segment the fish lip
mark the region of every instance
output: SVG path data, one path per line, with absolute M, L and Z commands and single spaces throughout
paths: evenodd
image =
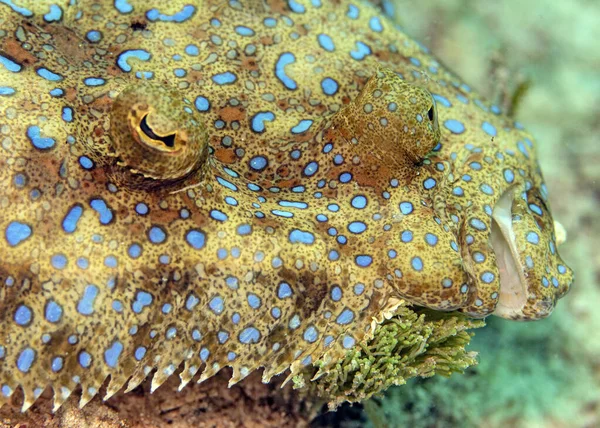
M 498 302 L 493 314 L 506 318 L 519 318 L 523 312 L 528 300 L 528 284 L 523 266 L 519 260 L 519 255 L 512 220 L 512 207 L 517 189 L 515 185 L 504 191 L 493 208 L 490 241 L 493 250 L 496 256 L 500 285 Z

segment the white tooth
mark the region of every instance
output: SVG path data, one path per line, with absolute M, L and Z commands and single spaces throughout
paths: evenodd
M 565 242 L 566 242 L 567 238 L 567 234 L 566 230 L 563 225 L 559 222 L 555 220 L 554 223 L 554 229 L 556 240 L 556 244 L 559 246 Z

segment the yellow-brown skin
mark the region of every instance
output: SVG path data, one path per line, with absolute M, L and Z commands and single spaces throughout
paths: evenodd
M 61 4 L 60 15 L 50 2 L 16 2 L 28 11 L 0 3 L 0 250 L 0 404 L 20 385 L 25 392 L 24 409 L 30 406 L 46 385 L 54 389 L 57 408 L 80 383 L 83 405 L 93 397 L 109 374 L 108 397 L 127 383 L 130 390 L 156 368 L 153 384 L 157 388 L 184 360 L 183 385 L 203 367 L 201 381 L 228 365 L 234 367 L 233 383 L 263 365 L 265 381 L 288 368 L 295 372 L 317 358 L 334 363 L 347 348 L 371 335 L 373 319 L 379 320 L 401 300 L 441 310 L 461 310 L 477 318 L 489 315 L 497 307 L 500 276 L 490 241 L 491 211 L 502 195 L 514 195 L 512 229 L 516 235 L 517 261 L 526 289 L 526 301 L 510 318 L 533 319 L 547 316 L 573 280 L 555 250 L 554 230 L 531 137 L 508 117 L 491 112 L 488 104 L 368 4 L 272 1 L 226 2 L 144 1 Z M 536 231 L 539 244 L 526 241 L 529 231 Z

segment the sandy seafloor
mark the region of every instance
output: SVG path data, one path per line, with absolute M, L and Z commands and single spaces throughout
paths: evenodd
M 515 115 L 537 139 L 540 161 L 549 190 L 552 215 L 567 228 L 568 241 L 558 250 L 576 275 L 575 285 L 548 319 L 532 323 L 520 323 L 490 317 L 485 329 L 477 330 L 470 349 L 480 351 L 480 365 L 448 379 L 438 377 L 410 382 L 404 386 L 392 388 L 383 399 L 376 400 L 380 425 L 394 427 L 595 427 L 600 426 L 600 249 L 600 46 L 600 3 L 596 0 L 441 0 L 431 1 L 394 0 L 383 3 L 406 32 L 422 42 L 471 86 L 491 100 L 502 90 L 502 79 L 491 78 L 496 58 L 500 58 L 508 72 L 509 87 L 522 79 L 529 79 L 531 87 L 519 104 Z M 362 426 L 366 423 L 339 418 L 333 425 Z

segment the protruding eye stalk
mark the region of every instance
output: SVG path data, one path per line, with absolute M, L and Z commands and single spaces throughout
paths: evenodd
M 118 165 L 127 169 L 132 176 L 131 181 L 137 183 L 141 176 L 146 179 L 166 181 L 180 179 L 199 169 L 206 160 L 208 151 L 208 138 L 204 125 L 185 102 L 179 93 L 163 86 L 140 82 L 125 89 L 113 103 L 111 114 L 110 131 L 114 155 L 118 160 Z

